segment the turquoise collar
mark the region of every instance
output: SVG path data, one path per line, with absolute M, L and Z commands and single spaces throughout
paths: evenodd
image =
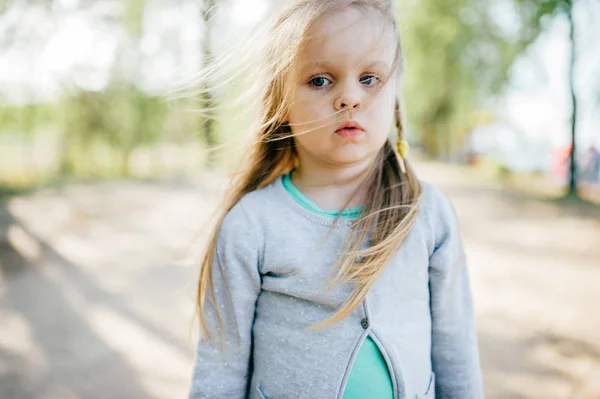
M 326 217 L 335 218 L 339 215 L 339 210 L 330 211 L 326 211 L 322 209 L 316 204 L 305 196 L 293 183 L 291 179 L 291 175 L 294 171 L 282 176 L 282 183 L 287 192 L 301 205 L 306 209 L 312 212 Z M 346 209 L 340 214 L 340 219 L 352 219 L 358 217 L 363 207 L 359 206 L 352 208 Z

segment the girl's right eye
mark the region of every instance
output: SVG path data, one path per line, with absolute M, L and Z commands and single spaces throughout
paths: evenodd
M 331 84 L 331 80 L 324 76 L 314 76 L 308 83 L 309 85 L 314 87 L 317 88 L 322 88 L 327 86 Z

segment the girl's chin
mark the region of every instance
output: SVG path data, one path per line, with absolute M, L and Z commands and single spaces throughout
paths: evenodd
M 365 149 L 360 149 L 357 148 L 353 149 L 345 149 L 338 151 L 333 151 L 329 156 L 330 160 L 334 163 L 346 166 L 347 165 L 353 165 L 367 161 L 372 159 L 376 156 L 371 154 Z

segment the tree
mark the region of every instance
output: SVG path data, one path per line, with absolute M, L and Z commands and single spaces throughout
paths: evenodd
M 501 94 L 509 80 L 511 67 L 519 55 L 534 41 L 538 34 L 535 28 L 511 31 L 497 22 L 493 0 L 421 0 L 414 2 L 404 0 L 398 3 L 402 39 L 407 61 L 405 81 L 405 96 L 407 100 L 408 119 L 418 137 L 433 155 L 450 157 L 469 131 L 474 127 L 472 113 L 478 113 L 489 98 Z M 520 17 L 529 19 L 529 12 L 519 12 Z M 531 27 L 531 21 L 526 24 Z
M 574 67 L 576 63 L 576 26 L 573 18 L 574 0 L 515 0 L 501 4 L 507 7 L 513 7 L 514 28 L 508 29 L 497 22 L 498 2 L 491 0 L 398 0 L 404 48 L 408 62 L 405 80 L 405 95 L 407 99 L 408 119 L 417 135 L 432 154 L 451 156 L 456 142 L 460 144 L 466 133 L 473 128 L 471 114 L 489 99 L 501 94 L 510 80 L 510 71 L 514 63 L 545 30 L 551 20 L 564 15 L 569 23 L 571 51 L 568 80 L 572 107 L 570 130 L 572 144 L 570 168 L 569 194 L 576 194 L 576 164 L 577 98 L 574 86 Z
M 201 130 L 204 140 L 208 147 L 208 155 L 206 159 L 206 166 L 210 167 L 214 166 L 215 160 L 215 156 L 214 149 L 217 143 L 213 112 L 215 104 L 215 99 L 208 86 L 201 88 L 201 100 L 203 109 L 208 110 L 201 117 L 200 121 L 201 125 Z M 214 0 L 203 0 L 201 11 L 202 13 L 203 38 L 201 43 L 204 67 L 211 62 L 212 57 L 211 44 L 211 36 L 210 21 L 214 14 L 216 4 Z
M 572 196 L 577 196 L 577 176 L 576 153 L 577 146 L 576 142 L 577 130 L 577 107 L 578 103 L 575 87 L 575 78 L 574 73 L 577 60 L 577 47 L 576 26 L 573 14 L 576 0 L 517 0 L 521 7 L 525 6 L 536 10 L 532 17 L 525 26 L 531 30 L 533 37 L 537 38 L 544 30 L 547 25 L 543 22 L 562 16 L 566 18 L 569 28 L 569 38 L 570 50 L 569 59 L 568 82 L 571 107 L 570 128 L 571 143 L 570 164 L 570 175 L 567 195 Z
M 577 185 L 576 181 L 577 177 L 576 153 L 577 107 L 577 98 L 574 83 L 574 72 L 576 61 L 576 47 L 575 24 L 573 17 L 573 0 L 564 0 L 564 3 L 558 0 L 556 5 L 557 9 L 563 8 L 568 20 L 569 26 L 570 56 L 568 79 L 569 77 L 569 87 L 572 105 L 571 116 L 571 142 L 570 169 L 569 188 L 568 195 L 573 196 L 577 196 Z

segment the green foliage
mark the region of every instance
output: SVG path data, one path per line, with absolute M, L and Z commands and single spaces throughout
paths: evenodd
M 430 152 L 436 155 L 451 155 L 462 142 L 467 133 L 475 127 L 473 113 L 480 112 L 490 98 L 501 94 L 509 81 L 511 68 L 515 61 L 542 32 L 544 20 L 566 5 L 564 0 L 518 0 L 502 2 L 491 0 L 420 0 L 416 1 L 400 1 L 398 7 L 404 51 L 407 61 L 404 92 L 409 122 L 418 138 Z
M 120 160 L 120 174 L 129 175 L 129 158 L 132 152 L 136 147 L 150 144 L 156 142 L 161 136 L 166 107 L 161 98 L 148 96 L 134 87 L 111 87 L 104 93 L 94 93 L 82 91 L 65 102 L 63 108 L 65 115 L 65 156 L 62 169 L 63 174 L 76 174 L 74 165 L 78 163 L 79 154 L 85 154 L 100 143 L 115 153 L 119 154 Z
M 126 28 L 133 37 L 137 37 L 139 38 L 142 34 L 142 25 L 143 17 L 146 5 L 146 0 L 129 0 L 124 2 L 125 6 L 125 11 L 123 17 L 123 23 Z
M 139 168 L 132 167 L 142 149 L 153 165 L 151 173 L 160 173 L 165 156 L 155 149 L 170 143 L 181 143 L 193 152 L 223 144 L 229 153 L 241 153 L 244 132 L 248 125 L 247 116 L 240 110 L 228 110 L 226 115 L 218 114 L 216 122 L 186 110 L 193 109 L 199 101 L 215 105 L 228 104 L 239 89 L 234 86 L 216 96 L 184 100 L 178 105 L 165 103 L 163 98 L 149 95 L 135 86 L 136 65 L 121 69 L 120 64 L 132 61 L 139 66 L 142 62 L 140 43 L 143 36 L 143 18 L 147 0 L 126 1 L 119 21 L 128 36 L 118 48 L 110 82 L 102 92 L 71 90 L 57 103 L 0 107 L 0 185 L 8 181 L 2 169 L 12 171 L 14 186 L 24 187 L 41 180 L 64 176 L 91 177 L 134 175 L 139 174 Z M 456 153 L 468 132 L 477 126 L 494 120 L 494 115 L 486 106 L 491 98 L 501 95 L 509 80 L 511 68 L 515 61 L 541 33 L 552 18 L 571 9 L 572 0 L 507 0 L 500 2 L 492 0 L 397 0 L 404 52 L 407 61 L 404 85 L 408 121 L 416 137 L 435 155 L 450 155 Z M 203 45 L 198 46 L 203 59 L 210 58 L 210 32 L 206 32 Z M 39 148 L 55 142 L 47 151 L 55 151 L 54 158 L 40 155 Z M 204 160 L 208 166 L 216 161 L 215 154 L 204 151 Z M 219 160 L 219 166 L 232 163 L 237 157 Z M 206 23 L 201 12 L 198 16 L 198 25 Z M 5 165 L 18 159 L 15 165 Z

